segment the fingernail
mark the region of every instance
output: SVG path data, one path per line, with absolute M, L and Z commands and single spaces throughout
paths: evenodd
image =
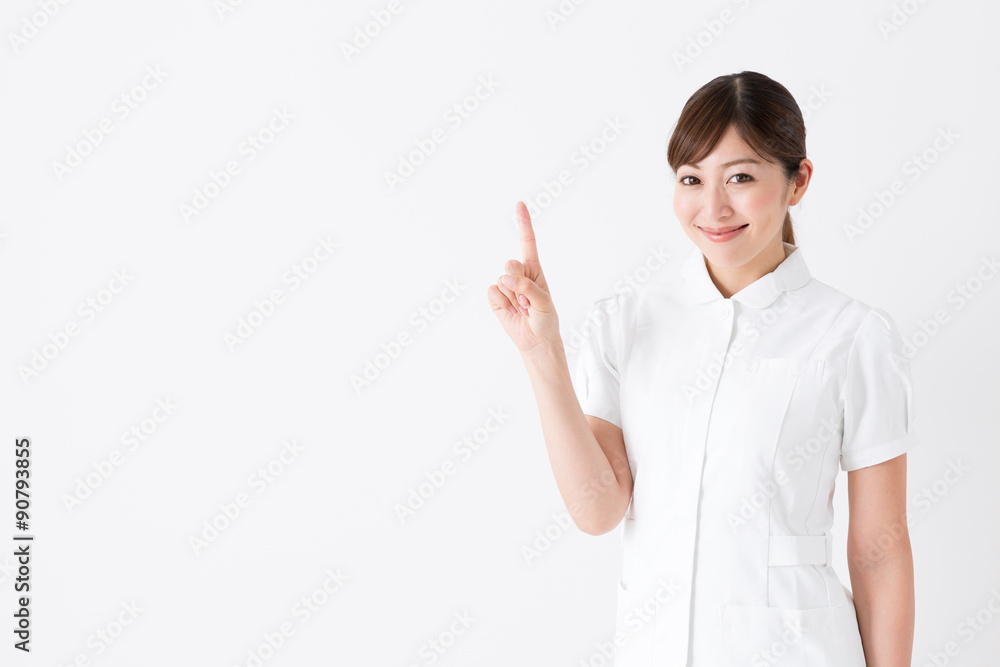
M 504 275 L 502 279 L 505 285 L 510 288 L 513 288 L 516 282 L 513 276 Z

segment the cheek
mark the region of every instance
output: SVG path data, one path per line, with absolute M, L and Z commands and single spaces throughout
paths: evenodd
M 739 201 L 741 212 L 751 218 L 761 218 L 769 216 L 778 207 L 781 202 L 781 187 L 772 187 L 766 189 L 756 188 L 751 192 L 747 192 L 741 197 Z
M 685 196 L 686 193 L 676 191 L 673 200 L 673 208 L 676 217 L 681 220 L 689 220 L 694 214 L 696 208 L 695 203 L 690 196 Z

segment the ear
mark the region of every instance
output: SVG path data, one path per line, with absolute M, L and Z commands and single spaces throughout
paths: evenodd
M 798 172 L 791 184 L 790 183 L 791 195 L 789 201 L 789 206 L 793 206 L 797 204 L 804 195 L 808 187 L 813 171 L 813 163 L 807 158 L 803 158 L 800 163 Z

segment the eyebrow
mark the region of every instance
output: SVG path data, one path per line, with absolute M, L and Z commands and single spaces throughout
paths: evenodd
M 758 164 L 762 164 L 761 161 L 753 158 L 745 157 L 746 158 L 741 158 L 724 163 L 719 167 L 722 169 L 738 164 L 745 163 Z M 695 169 L 700 169 L 699 165 L 695 163 L 688 165 Z

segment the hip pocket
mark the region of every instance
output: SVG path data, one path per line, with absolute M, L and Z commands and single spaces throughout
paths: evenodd
M 728 605 L 721 605 L 722 643 L 723 667 L 749 667 L 777 665 L 820 667 L 866 667 L 854 605 L 852 604 L 809 609 Z

